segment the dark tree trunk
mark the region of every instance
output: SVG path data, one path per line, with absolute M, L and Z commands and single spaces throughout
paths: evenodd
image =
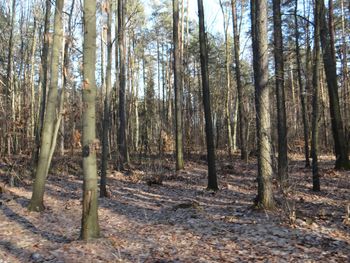
M 109 146 L 108 141 L 108 135 L 110 127 L 110 96 L 111 88 L 112 52 L 111 25 L 112 27 L 112 0 L 108 0 L 107 17 L 107 57 L 106 80 L 106 90 L 104 102 L 103 128 L 102 141 L 101 179 L 100 184 L 100 197 L 107 197 L 106 182 L 107 178 L 108 160 Z
M 319 99 L 320 63 L 320 10 L 321 0 L 316 0 L 315 5 L 314 20 L 314 54 L 313 77 L 313 100 L 312 104 L 313 108 L 312 117 L 312 139 L 311 144 L 312 166 L 312 171 L 313 191 L 320 191 L 320 182 L 318 164 L 318 137 L 319 130 L 318 126 L 319 118 Z
M 310 166 L 310 162 L 309 157 L 310 156 L 309 149 L 309 125 L 307 115 L 306 101 L 307 99 L 305 85 L 303 85 L 302 79 L 301 60 L 300 45 L 299 43 L 300 35 L 298 27 L 298 18 L 297 14 L 298 4 L 297 6 L 298 0 L 295 0 L 294 21 L 295 33 L 296 51 L 297 69 L 298 79 L 298 83 L 300 91 L 300 98 L 302 115 L 303 127 L 304 142 L 305 142 L 304 146 L 305 160 L 305 166 L 308 167 Z
M 278 176 L 281 183 L 283 186 L 288 178 L 288 157 L 287 152 L 288 148 L 287 143 L 287 135 L 286 114 L 285 103 L 284 80 L 284 73 L 283 50 L 282 25 L 281 16 L 281 5 L 280 0 L 274 0 L 273 3 L 273 10 L 274 32 L 274 45 L 275 67 L 275 82 L 276 88 L 277 108 L 278 130 Z
M 323 60 L 325 67 L 326 78 L 328 90 L 330 107 L 330 111 L 332 131 L 333 136 L 336 159 L 335 167 L 338 169 L 350 169 L 350 164 L 348 156 L 347 141 L 345 137 L 340 109 L 338 90 L 335 53 L 334 42 L 334 32 L 332 19 L 333 15 L 330 11 L 329 16 L 331 22 L 327 25 L 326 16 L 326 12 L 324 2 L 322 2 L 318 13 L 320 22 L 320 34 L 321 42 L 323 53 Z
M 125 168 L 125 165 L 128 165 L 129 161 L 129 157 L 127 143 L 127 138 L 126 107 L 126 60 L 125 23 L 126 4 L 126 0 L 118 0 L 118 34 L 119 56 L 120 67 L 119 82 L 119 122 L 118 144 L 119 158 L 119 167 L 121 170 Z
M 214 190 L 218 190 L 215 162 L 215 157 L 214 140 L 212 122 L 211 114 L 210 93 L 209 84 L 208 61 L 207 41 L 206 37 L 204 21 L 204 15 L 203 4 L 202 0 L 198 0 L 199 29 L 200 51 L 201 68 L 202 82 L 203 98 L 203 102 L 205 115 L 205 125 L 206 137 L 207 149 L 208 171 L 208 189 Z

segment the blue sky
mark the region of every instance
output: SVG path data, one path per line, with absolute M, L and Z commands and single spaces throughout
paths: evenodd
M 219 3 L 219 0 L 203 0 L 204 10 L 206 23 L 207 31 L 212 32 L 223 32 L 222 27 L 223 29 L 223 19 L 222 14 Z M 190 16 L 195 19 L 197 19 L 198 15 L 198 13 L 197 0 L 189 0 L 189 6 Z

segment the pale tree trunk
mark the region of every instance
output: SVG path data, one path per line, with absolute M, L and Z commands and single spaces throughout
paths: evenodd
M 228 15 L 224 8 L 222 0 L 220 0 L 220 5 L 222 13 L 224 18 L 223 23 L 224 28 L 225 46 L 225 59 L 226 81 L 226 88 L 225 109 L 225 115 L 227 128 L 228 148 L 228 152 L 229 156 L 232 156 L 235 149 L 234 150 L 234 145 L 232 133 L 231 114 L 230 115 L 231 95 L 231 86 L 230 65 L 231 60 L 230 53 L 230 47 L 228 29 L 229 20 Z
M 329 106 L 326 100 L 325 89 L 324 85 L 325 81 L 324 82 L 325 78 L 323 71 L 320 77 L 320 89 L 322 105 L 322 113 L 324 128 L 324 143 L 323 145 L 328 149 L 329 144 L 328 135 L 328 120 L 326 112 L 326 110 Z
M 41 87 L 41 98 L 39 110 L 39 116 L 37 122 L 35 136 L 35 147 L 32 154 L 32 158 L 33 176 L 35 175 L 37 167 L 39 156 L 41 136 L 45 114 L 47 94 L 48 74 L 49 52 L 50 43 L 49 38 L 50 25 L 51 7 L 51 0 L 46 0 L 46 8 L 45 15 L 44 32 L 43 45 L 41 57 L 41 62 L 39 80 L 39 84 Z
M 320 62 L 320 20 L 321 2 L 322 0 L 316 0 L 315 4 L 314 19 L 314 53 L 313 76 L 313 99 L 312 104 L 313 108 L 312 115 L 312 136 L 311 145 L 312 167 L 312 173 L 313 191 L 320 191 L 320 181 L 318 163 L 318 150 L 319 144 L 318 146 L 319 129 L 318 125 L 319 119 L 319 100 Z
M 304 142 L 305 142 L 304 146 L 305 160 L 305 166 L 308 167 L 310 166 L 310 162 L 309 157 L 310 156 L 309 149 L 309 125 L 307 115 L 307 109 L 306 105 L 307 101 L 307 96 L 305 86 L 302 81 L 301 58 L 299 40 L 300 36 L 298 24 L 298 18 L 297 14 L 298 6 L 298 0 L 295 0 L 294 19 L 295 36 L 296 48 L 297 71 L 298 77 L 298 83 L 300 91 L 301 115 L 302 113 L 303 128 Z
M 333 136 L 336 159 L 335 168 L 340 169 L 350 169 L 350 164 L 348 156 L 348 147 L 344 132 L 342 119 L 340 111 L 337 76 L 336 67 L 335 50 L 334 43 L 334 26 L 332 21 L 333 17 L 331 10 L 329 16 L 330 22 L 327 26 L 326 17 L 326 12 L 324 3 L 322 1 L 318 15 L 320 16 L 320 36 L 323 53 L 323 62 L 325 66 L 326 78 L 327 83 L 330 107 L 330 111 L 332 131 Z
M 243 89 L 241 73 L 240 52 L 240 33 L 238 29 L 237 8 L 237 0 L 231 0 L 232 12 L 233 31 L 234 39 L 234 49 L 235 69 L 237 89 L 238 103 L 238 116 L 240 128 L 239 131 L 240 131 L 239 136 L 240 141 L 241 159 L 247 161 L 248 156 L 247 151 L 247 139 L 245 135 L 246 133 L 246 128 L 247 118 L 245 114 L 243 96 Z M 243 6 L 240 7 L 243 8 Z
M 33 37 L 33 41 L 31 53 L 31 62 L 30 82 L 31 92 L 30 111 L 31 111 L 30 116 L 30 131 L 29 135 L 32 140 L 35 136 L 35 84 L 34 80 L 35 70 L 35 59 L 36 43 L 37 45 L 36 38 L 37 27 L 36 20 L 36 16 L 34 19 Z
M 113 5 L 111 0 L 108 0 L 106 4 L 107 20 L 107 56 L 106 81 L 106 88 L 104 102 L 103 126 L 102 137 L 102 151 L 101 170 L 100 193 L 100 197 L 107 197 L 107 191 L 106 186 L 108 163 L 108 158 L 109 148 L 108 139 L 108 135 L 110 128 L 110 95 L 112 87 L 111 81 L 112 67 L 112 38 L 111 34 L 112 22 L 112 9 Z
M 181 47 L 181 37 L 179 23 L 179 0 L 173 0 L 173 33 L 174 55 L 174 83 L 175 105 L 175 126 L 176 148 L 176 170 L 182 170 L 184 167 L 183 153 L 182 118 L 182 76 Z
M 203 2 L 202 0 L 198 0 L 199 29 L 200 50 L 201 70 L 202 79 L 203 101 L 205 117 L 205 126 L 207 149 L 208 171 L 208 189 L 214 190 L 218 190 L 218 186 L 216 173 L 215 160 L 214 137 L 213 132 L 211 112 L 210 95 L 209 80 L 208 63 L 208 59 L 207 42 L 204 21 L 204 15 Z
M 16 0 L 12 0 L 12 7 L 11 22 L 10 26 L 11 28 L 8 48 L 7 73 L 6 85 L 5 98 L 5 134 L 5 141 L 7 141 L 7 155 L 10 156 L 11 154 L 11 137 L 10 132 L 11 134 L 10 127 L 9 123 L 11 114 L 14 114 L 13 109 L 13 104 L 15 103 L 11 102 L 11 98 L 13 98 L 14 89 L 13 66 L 13 44 L 14 26 L 16 14 Z M 9 107 L 11 106 L 12 111 L 8 112 Z
M 287 184 L 288 176 L 288 156 L 287 152 L 288 148 L 287 143 L 287 130 L 286 117 L 284 83 L 284 69 L 283 46 L 282 30 L 281 9 L 281 4 L 280 0 L 274 0 L 273 3 L 273 11 L 274 33 L 274 46 L 275 68 L 275 79 L 276 91 L 277 105 L 278 139 L 278 176 L 282 186 L 284 186 Z
M 83 130 L 82 146 L 83 164 L 83 172 L 84 176 L 83 187 L 83 205 L 81 231 L 80 239 L 87 240 L 99 237 L 98 210 L 97 182 L 98 178 L 97 174 L 96 155 L 98 144 L 96 137 L 96 116 L 95 109 L 96 89 L 95 74 L 96 52 L 96 1 L 90 0 L 84 0 L 84 14 L 83 18 L 84 24 L 83 62 L 83 87 L 82 91 L 83 101 L 83 114 L 82 118 Z
M 28 209 L 32 211 L 40 211 L 44 210 L 43 198 L 44 196 L 45 183 L 50 163 L 50 152 L 55 142 L 53 139 L 56 114 L 58 91 L 58 79 L 59 71 L 60 55 L 62 48 L 63 29 L 62 20 L 64 0 L 57 0 L 55 8 L 54 29 L 53 45 L 52 49 L 50 70 L 51 74 L 51 77 L 48 98 L 47 108 L 44 120 L 39 157 L 33 189 L 32 197 Z
M 273 209 L 275 205 L 273 196 L 271 155 L 271 137 L 270 139 L 271 130 L 269 106 L 270 103 L 269 98 L 268 73 L 268 62 L 267 17 L 267 0 L 251 0 L 252 32 L 253 58 L 254 72 L 256 112 L 257 131 L 258 155 L 258 194 L 256 200 L 256 206 L 266 209 Z

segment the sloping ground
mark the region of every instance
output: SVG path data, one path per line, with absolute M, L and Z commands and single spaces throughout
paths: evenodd
M 102 238 L 88 243 L 78 240 L 81 216 L 81 192 L 82 182 L 80 167 L 71 159 L 66 159 L 55 164 L 49 177 L 45 199 L 46 209 L 43 213 L 29 213 L 26 208 L 31 194 L 29 181 L 22 180 L 19 187 L 2 187 L 3 191 L 0 195 L 0 262 L 350 262 L 350 228 L 345 219 L 345 207 L 350 201 L 350 189 L 349 172 L 340 172 L 331 170 L 331 162 L 325 157 L 322 161 L 322 193 L 314 193 L 310 191 L 311 171 L 303 168 L 302 162 L 295 157 L 290 165 L 291 177 L 291 186 L 287 194 L 276 193 L 277 210 L 273 212 L 266 212 L 253 209 L 252 205 L 256 190 L 256 163 L 247 164 L 235 159 L 232 165 L 225 161 L 219 161 L 218 168 L 220 191 L 216 193 L 206 191 L 206 168 L 204 162 L 188 163 L 184 172 L 176 174 L 169 169 L 171 162 L 164 159 L 165 166 L 151 165 L 136 168 L 126 176 L 114 171 L 108 175 L 110 199 L 100 199 L 100 208 L 99 213 Z M 6 179 L 4 165 L 0 179 Z

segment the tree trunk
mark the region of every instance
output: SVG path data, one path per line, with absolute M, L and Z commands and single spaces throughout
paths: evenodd
M 278 177 L 283 187 L 288 179 L 288 157 L 287 152 L 288 148 L 287 143 L 287 136 L 286 113 L 285 105 L 284 78 L 284 69 L 283 46 L 282 30 L 281 9 L 281 4 L 280 0 L 274 0 L 273 3 L 273 10 L 274 32 L 274 46 L 275 68 L 275 79 L 276 91 L 277 105 L 278 139 Z
M 304 144 L 305 162 L 305 166 L 308 167 L 310 166 L 310 162 L 309 157 L 310 156 L 309 149 L 309 126 L 308 122 L 306 104 L 307 96 L 305 86 L 302 81 L 301 58 L 299 41 L 300 35 L 298 27 L 298 18 L 297 14 L 298 6 L 298 0 L 295 0 L 294 19 L 295 36 L 296 48 L 297 71 L 298 77 L 298 83 L 300 91 L 300 99 L 302 115 L 303 126 Z
M 60 56 L 62 49 L 63 28 L 62 21 L 62 13 L 64 2 L 64 0 L 56 0 L 54 24 L 54 30 L 53 45 L 52 49 L 50 71 L 51 78 L 48 97 L 47 111 L 44 119 L 43 128 L 41 139 L 41 144 L 38 165 L 36 172 L 36 175 L 33 187 L 33 191 L 30 203 L 28 209 L 31 211 L 40 211 L 44 210 L 43 198 L 44 194 L 45 182 L 47 177 L 47 173 L 50 165 L 50 160 L 49 153 L 55 142 L 53 140 L 54 129 L 56 114 L 58 91 L 57 87 L 58 85 L 58 80 Z
M 241 157 L 242 160 L 247 160 L 248 157 L 247 152 L 247 139 L 245 135 L 246 133 L 246 125 L 247 119 L 245 115 L 244 107 L 243 94 L 243 87 L 241 77 L 240 49 L 240 33 L 238 29 L 237 12 L 236 4 L 236 0 L 231 0 L 232 10 L 233 36 L 234 34 L 234 49 L 235 69 L 237 89 L 238 103 L 238 114 L 240 127 L 239 131 L 240 131 L 239 137 L 240 141 Z
M 83 55 L 83 87 L 82 91 L 83 101 L 83 133 L 82 144 L 83 166 L 84 181 L 83 182 L 83 206 L 82 217 L 81 234 L 80 239 L 87 240 L 99 237 L 97 182 L 98 178 L 97 176 L 96 153 L 98 145 L 96 137 L 96 121 L 95 110 L 96 88 L 95 75 L 96 53 L 96 1 L 90 0 L 84 0 L 84 32 Z
M 342 48 L 342 79 L 343 101 L 343 112 L 344 112 L 343 116 L 344 120 L 349 120 L 350 118 L 349 95 L 350 97 L 349 82 L 349 76 L 348 63 L 347 65 L 348 59 L 348 47 L 346 31 L 344 3 L 344 0 L 341 0 L 341 22 L 342 40 L 342 44 L 341 42 Z M 350 124 L 349 122 L 345 122 L 345 128 L 344 126 L 345 132 L 345 138 L 350 138 Z
M 108 140 L 108 135 L 110 128 L 110 94 L 112 87 L 111 81 L 112 67 L 112 39 L 111 35 L 112 19 L 112 10 L 113 6 L 111 0 L 107 0 L 107 6 L 106 10 L 107 14 L 107 57 L 106 80 L 106 92 L 104 102 L 103 128 L 102 139 L 102 151 L 101 170 L 100 193 L 100 197 L 107 197 L 106 182 L 107 178 L 108 160 L 109 147 Z
M 119 167 L 122 171 L 129 163 L 129 159 L 127 137 L 126 109 L 126 52 L 125 29 L 126 0 L 118 0 L 118 34 L 119 56 L 120 67 L 119 82 L 119 122 L 118 144 L 119 158 Z
M 335 169 L 350 169 L 350 164 L 348 156 L 347 141 L 345 138 L 342 119 L 341 117 L 339 101 L 338 88 L 336 65 L 334 42 L 333 24 L 334 23 L 330 22 L 331 27 L 327 26 L 326 17 L 326 12 L 324 4 L 322 1 L 318 15 L 320 16 L 320 34 L 321 42 L 323 53 L 323 60 L 325 67 L 326 77 L 329 97 L 332 131 L 334 143 L 336 158 Z M 332 20 L 333 15 L 330 11 L 329 18 Z
M 7 155 L 10 156 L 11 154 L 11 137 L 10 133 L 11 133 L 10 129 L 11 129 L 10 123 L 10 119 L 11 113 L 14 114 L 13 110 L 8 113 L 9 106 L 12 105 L 12 110 L 15 103 L 11 102 L 11 98 L 13 98 L 14 89 L 13 66 L 13 40 L 15 32 L 14 31 L 16 12 L 16 0 L 12 0 L 11 27 L 8 50 L 7 71 L 6 73 L 7 77 L 6 81 L 5 104 L 5 112 L 4 110 L 5 116 L 5 142 L 7 139 Z
M 230 112 L 231 98 L 231 86 L 230 65 L 231 60 L 230 55 L 230 45 L 229 40 L 228 27 L 229 21 L 228 16 L 224 8 L 222 0 L 220 0 L 220 5 L 223 16 L 224 17 L 223 22 L 224 31 L 225 43 L 225 59 L 226 81 L 226 88 L 225 109 L 225 115 L 227 128 L 228 148 L 228 153 L 230 157 L 232 156 L 235 149 L 234 148 L 234 144 L 232 135 L 232 131 L 231 116 Z
M 218 190 L 215 162 L 215 157 L 214 140 L 212 122 L 211 112 L 210 95 L 209 82 L 208 63 L 208 59 L 207 42 L 204 21 L 203 0 L 198 0 L 199 29 L 200 51 L 201 68 L 202 82 L 203 98 L 203 102 L 205 115 L 205 126 L 207 149 L 208 171 L 208 189 L 214 190 Z
M 39 111 L 39 117 L 37 121 L 35 136 L 35 147 L 32 154 L 33 178 L 35 174 L 37 167 L 39 156 L 41 136 L 45 113 L 47 92 L 48 75 L 49 49 L 50 45 L 49 36 L 50 27 L 51 5 L 51 0 L 46 0 L 46 8 L 45 15 L 44 32 L 43 45 L 41 57 L 41 62 L 39 78 L 39 84 L 41 87 L 41 101 Z
M 312 167 L 312 171 L 313 191 L 320 191 L 320 181 L 318 165 L 318 135 L 319 131 L 318 127 L 319 117 L 319 97 L 320 65 L 320 20 L 321 2 L 322 0 L 316 0 L 315 5 L 314 20 L 314 54 L 313 77 L 313 100 L 312 104 L 313 108 L 312 117 L 312 138 L 311 145 Z
M 184 167 L 183 153 L 182 126 L 182 82 L 181 77 L 182 73 L 181 52 L 181 37 L 179 23 L 179 0 L 173 0 L 173 33 L 174 55 L 174 82 L 175 104 L 175 126 L 176 148 L 176 170 L 182 170 Z
M 256 200 L 256 205 L 265 209 L 270 209 L 274 208 L 274 201 L 272 187 L 271 144 L 270 133 L 271 135 L 269 104 L 268 67 L 268 52 L 267 29 L 267 0 L 251 0 L 252 29 L 253 57 L 254 73 L 256 111 L 258 154 L 258 194 Z

